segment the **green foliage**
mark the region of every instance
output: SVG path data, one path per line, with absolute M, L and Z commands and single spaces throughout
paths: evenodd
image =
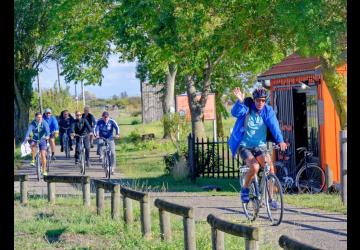
M 141 124 L 141 121 L 137 119 L 135 119 L 131 121 L 131 125 Z
M 136 129 L 132 131 L 128 136 L 129 141 L 135 143 L 137 143 L 141 141 L 141 136 L 138 130 Z
M 80 101 L 77 108 L 76 102 L 69 92 L 69 87 L 61 88 L 60 91 L 55 87 L 50 89 L 42 90 L 42 101 L 44 109 L 49 108 L 52 110 L 52 114 L 58 116 L 59 116 L 62 110 L 68 109 L 70 113 L 74 113 L 76 110 L 83 111 L 83 103 Z M 39 111 L 38 98 L 38 93 L 33 91 L 33 96 L 31 102 L 31 106 L 30 110 L 32 114 Z M 32 120 L 34 116 L 30 116 L 30 120 Z
M 178 152 L 174 152 L 176 153 L 169 154 L 164 156 L 165 170 L 164 170 L 166 174 L 170 174 L 175 165 L 178 160 L 179 162 L 180 156 Z

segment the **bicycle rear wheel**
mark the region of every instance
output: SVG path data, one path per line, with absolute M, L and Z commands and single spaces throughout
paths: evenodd
M 249 187 L 249 195 L 250 199 L 248 203 L 243 203 L 242 201 L 242 206 L 246 217 L 251 221 L 254 221 L 257 217 L 259 211 L 260 205 L 259 201 L 256 195 L 255 194 L 255 183 L 256 182 L 252 181 Z M 241 198 L 240 199 L 241 201 Z
M 37 154 L 35 159 L 36 165 L 36 172 L 38 181 L 40 181 L 41 177 L 41 165 L 39 157 L 39 155 Z
M 85 175 L 85 148 L 82 148 L 80 155 L 79 154 L 80 160 L 80 173 L 83 175 Z
M 283 216 L 284 207 L 283 200 L 283 193 L 281 184 L 279 180 L 275 175 L 270 173 L 266 178 L 265 183 L 264 189 L 265 195 L 265 201 L 267 213 L 272 225 L 275 226 L 279 225 L 281 223 Z
M 305 192 L 313 193 L 317 193 L 321 192 L 325 185 L 325 176 L 324 172 L 317 164 L 313 163 L 309 163 L 309 164 L 303 166 L 296 175 L 295 184 L 298 189 L 299 194 L 300 193 L 307 193 Z

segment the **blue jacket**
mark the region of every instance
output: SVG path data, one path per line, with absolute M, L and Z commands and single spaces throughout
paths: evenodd
M 29 136 L 31 132 L 33 136 L 32 137 L 33 140 L 38 140 L 42 138 L 42 137 L 46 137 L 50 136 L 50 130 L 47 122 L 43 121 L 42 122 L 39 126 L 36 120 L 33 120 L 30 124 L 26 133 L 25 138 L 29 137 Z M 26 140 L 23 141 L 26 142 Z
M 58 122 L 56 118 L 55 117 L 51 115 L 50 118 L 46 117 L 48 116 L 44 114 L 43 116 L 43 120 L 44 120 L 48 123 L 50 131 L 50 133 L 52 133 L 59 130 Z
M 233 130 L 229 139 L 228 144 L 232 152 L 233 157 L 235 157 L 237 149 L 244 136 L 245 129 L 244 126 L 244 121 L 247 113 L 249 112 L 250 108 L 257 110 L 254 103 L 251 103 L 249 107 L 242 103 L 238 100 L 234 105 L 231 111 L 232 115 L 237 118 Z M 259 112 L 265 124 L 270 131 L 274 141 L 277 144 L 284 141 L 279 125 L 278 121 L 272 107 L 266 104 L 265 104 L 264 108 Z
M 116 121 L 110 118 L 107 124 L 103 119 L 100 119 L 98 120 L 94 129 L 95 133 L 95 135 L 106 138 L 107 139 L 112 139 L 113 137 L 113 132 L 114 128 L 116 131 L 116 135 L 119 135 L 119 127 L 116 122 Z

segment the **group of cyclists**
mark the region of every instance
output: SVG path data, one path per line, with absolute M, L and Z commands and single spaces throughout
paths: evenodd
M 53 115 L 50 108 L 45 109 L 45 113 L 37 112 L 35 114 L 35 118 L 29 125 L 23 143 L 29 142 L 31 150 L 32 159 L 30 165 L 35 167 L 35 159 L 37 142 L 39 145 L 43 176 L 47 176 L 46 165 L 47 147 L 50 146 L 52 154 L 51 156 L 51 160 L 55 161 L 55 137 L 59 136 L 61 149 L 61 153 L 64 151 L 64 147 L 62 139 L 65 133 L 71 140 L 68 140 L 70 151 L 73 151 L 73 140 L 75 140 L 75 164 L 78 164 L 80 152 L 80 137 L 82 137 L 85 149 L 85 159 L 87 167 L 91 167 L 90 160 L 90 148 L 94 147 L 93 140 L 98 137 L 96 153 L 101 161 L 102 155 L 103 138 L 108 140 L 111 152 L 111 170 L 112 174 L 116 165 L 116 159 L 115 144 L 113 134 L 115 129 L 115 137 L 119 139 L 119 127 L 115 120 L 109 117 L 109 112 L 105 111 L 102 113 L 102 117 L 96 121 L 94 115 L 89 112 L 89 106 L 85 106 L 83 114 L 79 111 L 75 111 L 75 119 L 68 110 L 63 110 L 58 119 Z

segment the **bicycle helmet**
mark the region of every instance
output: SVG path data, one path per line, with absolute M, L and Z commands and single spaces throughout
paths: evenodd
M 256 89 L 255 89 L 252 94 L 253 94 L 253 97 L 254 99 L 259 98 L 267 98 L 267 92 L 265 88 L 261 87 L 260 87 Z

